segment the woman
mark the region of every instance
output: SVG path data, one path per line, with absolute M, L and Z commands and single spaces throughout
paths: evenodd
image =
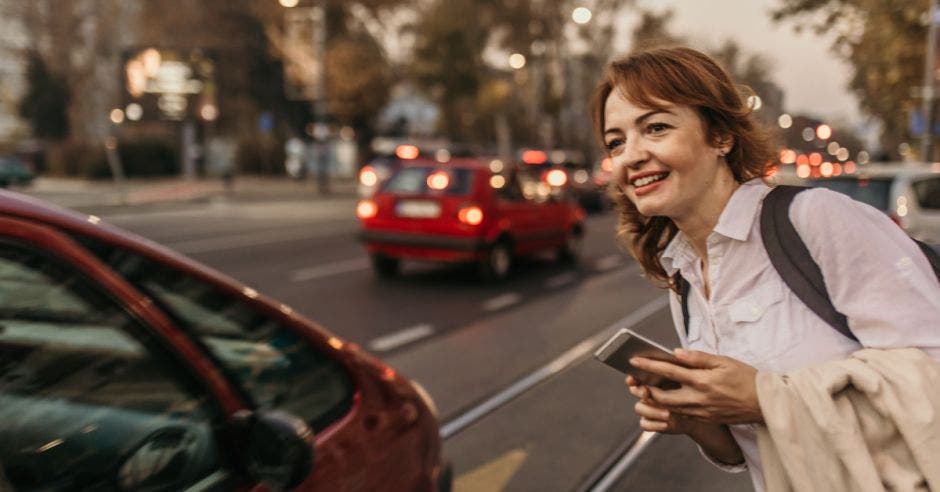
M 610 64 L 594 98 L 594 122 L 616 171 L 614 194 L 619 210 L 618 238 L 632 252 L 651 281 L 674 292 L 670 297 L 673 317 L 683 348 L 676 353 L 686 367 L 644 359 L 630 361 L 636 366 L 681 382 L 683 386 L 675 391 L 643 386 L 628 376 L 629 390 L 640 399 L 635 408 L 643 430 L 689 435 L 715 464 L 732 472 L 749 468 L 756 488 L 762 490 L 760 462 L 755 440 L 755 428 L 763 422 L 755 382 L 756 371 L 784 372 L 846 357 L 863 346 L 877 348 L 918 347 L 940 361 L 940 286 L 917 246 L 883 213 L 834 192 L 818 188 L 798 194 L 789 211 L 795 227 L 821 269 L 833 304 L 847 317 L 858 342 L 845 337 L 821 320 L 790 291 L 772 266 L 760 239 L 759 216 L 762 200 L 771 189 L 762 181 L 775 154 L 768 135 L 757 123 L 726 71 L 706 55 L 687 48 L 666 48 L 636 53 Z M 686 335 L 676 289 L 678 273 L 688 281 L 689 331 Z

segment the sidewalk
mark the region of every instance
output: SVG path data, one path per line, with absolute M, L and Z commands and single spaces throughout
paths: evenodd
M 38 177 L 30 187 L 12 189 L 65 207 L 89 213 L 117 209 L 130 208 L 138 210 L 222 200 L 237 201 L 301 201 L 343 198 L 354 199 L 356 195 L 356 184 L 353 178 L 332 177 L 329 183 L 330 194 L 321 194 L 315 179 L 295 180 L 283 177 L 238 176 L 232 182 L 229 190 L 220 179 L 205 179 L 185 180 L 181 178 L 128 179 L 120 188 L 112 181 L 94 181 L 74 178 Z

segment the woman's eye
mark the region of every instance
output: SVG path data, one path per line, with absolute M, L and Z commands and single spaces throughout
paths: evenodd
M 671 127 L 664 123 L 651 123 L 647 128 L 649 133 L 655 134 L 661 133 Z
M 605 144 L 605 147 L 608 152 L 611 152 L 624 143 L 623 139 L 616 138 L 618 139 L 613 139 L 609 141 Z

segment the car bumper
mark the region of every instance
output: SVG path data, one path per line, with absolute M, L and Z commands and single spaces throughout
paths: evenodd
M 474 252 L 481 251 L 485 248 L 486 244 L 482 239 L 475 237 L 429 235 L 424 234 L 378 231 L 367 231 L 360 232 L 359 240 L 370 245 L 376 244 L 447 250 L 467 252 Z

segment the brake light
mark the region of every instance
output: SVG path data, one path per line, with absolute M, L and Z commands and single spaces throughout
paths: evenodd
M 395 153 L 398 158 L 407 160 L 414 159 L 418 157 L 420 152 L 417 146 L 411 145 L 399 145 L 396 149 Z
M 370 200 L 361 200 L 357 206 L 356 211 L 357 217 L 360 219 L 368 219 L 376 216 L 378 208 L 374 201 Z
M 362 168 L 359 175 L 359 182 L 363 185 L 369 187 L 375 186 L 378 182 L 378 175 L 374 167 L 366 165 Z
M 474 205 L 468 205 L 460 208 L 458 212 L 458 220 L 463 223 L 468 225 L 475 226 L 482 223 L 484 216 L 482 209 L 478 206 Z
M 534 150 L 525 150 L 522 155 L 522 159 L 524 163 L 534 165 L 544 164 L 547 160 L 547 155 L 544 151 Z
M 567 182 L 567 174 L 563 171 L 559 169 L 555 169 L 546 173 L 544 177 L 544 181 L 550 185 L 554 187 L 559 187 L 564 186 Z

